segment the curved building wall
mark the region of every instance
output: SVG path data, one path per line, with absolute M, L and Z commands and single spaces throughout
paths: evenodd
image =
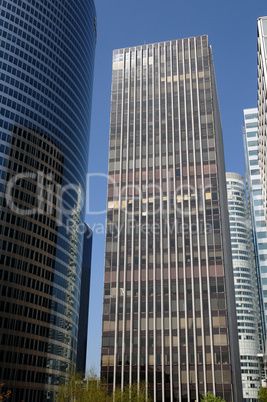
M 226 173 L 229 216 L 234 278 L 239 343 L 241 367 L 243 394 L 243 402 L 253 402 L 258 400 L 258 392 L 261 385 L 261 366 L 258 355 L 263 352 L 261 345 L 262 339 L 260 330 L 261 328 L 261 323 L 257 285 L 257 279 L 249 211 L 246 202 L 244 178 L 240 175 L 235 173 Z
M 84 198 L 88 156 L 94 53 L 96 37 L 96 20 L 93 0 L 72 1 L 68 0 L 27 0 L 15 0 L 11 2 L 2 0 L 0 14 L 0 176 L 0 259 L 1 290 L 0 294 L 2 329 L 0 336 L 0 378 L 12 392 L 12 400 L 53 400 L 53 393 L 61 378 L 76 360 L 83 234 L 79 229 L 84 216 Z

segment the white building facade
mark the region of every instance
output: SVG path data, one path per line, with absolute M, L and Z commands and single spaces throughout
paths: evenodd
M 260 355 L 262 355 L 261 328 L 261 324 L 259 303 L 253 241 L 252 238 L 250 213 L 246 203 L 245 184 L 243 177 L 236 173 L 226 173 L 227 190 L 229 214 L 231 242 L 233 265 L 237 318 L 242 380 L 243 398 L 243 402 L 253 402 L 258 400 L 258 392 L 261 386 L 261 366 Z
M 258 139 L 259 147 L 258 151 L 259 155 L 259 162 L 261 177 L 262 188 L 263 198 L 263 203 L 265 215 L 265 219 L 267 223 L 267 185 L 266 181 L 267 165 L 267 148 L 266 144 L 267 132 L 267 112 L 266 114 L 267 106 L 267 67 L 266 63 L 267 55 L 267 16 L 258 19 L 258 49 L 257 53 L 258 65 L 258 110 L 259 114 L 258 118 L 259 126 L 259 137 Z
M 267 234 L 264 215 L 262 190 L 260 176 L 260 172 L 258 154 L 258 108 L 244 109 L 244 125 L 243 136 L 245 157 L 247 193 L 251 216 L 255 251 L 259 293 L 262 314 L 263 338 L 265 342 L 266 335 L 265 330 L 267 318 Z

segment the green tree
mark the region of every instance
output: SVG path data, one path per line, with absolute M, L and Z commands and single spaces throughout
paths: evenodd
M 265 388 L 261 387 L 258 394 L 259 402 L 267 402 L 267 388 Z
M 152 402 L 152 400 L 148 393 L 148 387 L 146 383 L 142 382 L 138 387 L 137 383 L 135 383 L 129 386 L 124 387 L 123 391 L 119 388 L 117 388 L 113 394 L 113 398 L 111 399 L 117 402 L 129 402 L 127 401 L 136 402 Z
M 147 387 L 146 383 L 142 383 L 138 386 L 136 383 L 130 386 L 126 386 L 122 391 L 119 387 L 110 395 L 108 393 L 107 387 L 97 376 L 92 369 L 86 378 L 76 371 L 68 375 L 63 383 L 58 387 L 56 402 L 130 402 L 152 402 L 152 399 L 147 394 Z
M 210 393 L 211 392 L 206 392 L 208 393 L 204 395 L 203 393 L 202 397 L 201 402 L 226 402 L 225 400 L 220 397 L 217 397 Z
M 112 402 L 107 394 L 107 388 L 99 380 L 96 375 L 91 375 L 84 379 L 84 376 L 76 371 L 68 376 L 58 389 L 56 401 L 61 402 Z

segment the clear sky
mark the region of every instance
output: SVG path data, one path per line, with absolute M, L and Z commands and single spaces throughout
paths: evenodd
M 226 170 L 244 174 L 245 170 L 242 139 L 243 109 L 257 106 L 257 18 L 267 15 L 267 0 L 164 0 L 95 0 L 97 15 L 97 28 L 98 32 L 95 63 L 94 86 L 91 130 L 89 171 L 91 175 L 88 188 L 89 202 L 87 208 L 90 212 L 86 217 L 86 221 L 94 231 L 93 244 L 89 322 L 89 332 L 87 362 L 87 369 L 93 366 L 99 374 L 100 360 L 104 259 L 105 238 L 103 228 L 105 224 L 105 213 L 97 213 L 106 209 L 106 195 L 107 183 L 104 177 L 107 173 L 108 163 L 109 127 L 111 88 L 112 51 L 115 49 L 207 34 L 212 47 L 218 91 L 223 131 Z

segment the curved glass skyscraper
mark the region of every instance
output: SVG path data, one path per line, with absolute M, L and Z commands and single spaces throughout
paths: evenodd
M 235 289 L 235 296 L 237 316 L 238 332 L 240 355 L 243 393 L 243 402 L 253 402 L 258 400 L 258 394 L 261 384 L 261 363 L 258 357 L 263 354 L 262 330 L 256 269 L 251 223 L 251 218 L 246 201 L 245 188 L 245 183 L 243 178 L 240 174 L 234 173 L 226 173 L 229 216 L 232 254 Z
M 12 401 L 32 401 L 53 400 L 53 393 L 62 376 L 76 360 L 77 338 L 83 234 L 78 231 L 84 215 L 85 176 L 87 172 L 94 54 L 96 38 L 96 18 L 93 0 L 82 0 L 78 2 L 70 0 L 18 0 L 8 1 L 2 0 L 0 11 L 0 229 L 0 276 L 1 280 L 0 303 L 1 312 L 0 357 L 0 378 L 12 392 Z

